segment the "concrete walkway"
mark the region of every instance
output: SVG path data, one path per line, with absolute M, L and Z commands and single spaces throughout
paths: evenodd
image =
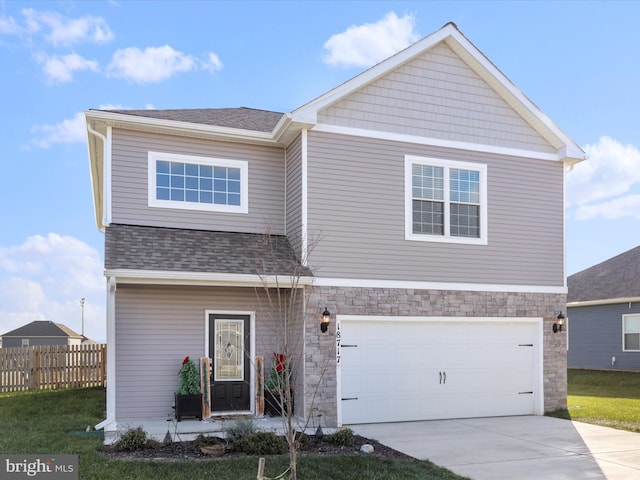
M 357 425 L 351 427 L 355 433 L 373 439 L 416 458 L 429 460 L 458 474 L 477 480 L 499 479 L 512 480 L 577 480 L 594 479 L 623 480 L 640 479 L 640 434 L 548 417 L 540 416 L 520 416 L 379 424 Z

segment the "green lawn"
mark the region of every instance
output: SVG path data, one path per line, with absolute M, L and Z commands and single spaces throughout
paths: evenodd
M 207 479 L 252 480 L 256 478 L 258 459 L 253 457 L 241 459 L 210 459 L 194 461 L 157 461 L 109 460 L 100 453 L 102 446 L 102 436 L 79 433 L 89 425 L 94 425 L 105 418 L 105 394 L 102 388 L 56 391 L 0 394 L 0 454 L 79 454 L 79 478 L 90 480 L 152 479 L 156 480 Z M 298 477 L 305 480 L 343 479 L 347 480 L 388 479 L 454 480 L 462 478 L 427 461 L 409 460 L 382 460 L 367 456 L 325 456 L 321 457 L 303 457 L 299 458 Z M 264 475 L 272 477 L 284 471 L 288 463 L 286 457 L 268 457 Z
M 635 432 L 640 432 L 640 373 L 629 372 L 585 370 L 568 369 L 568 387 L 567 410 L 558 411 L 551 415 L 555 416 Z

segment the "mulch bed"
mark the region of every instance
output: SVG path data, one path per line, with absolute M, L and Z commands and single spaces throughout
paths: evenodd
M 203 454 L 193 442 L 175 442 L 168 444 L 153 442 L 141 449 L 133 451 L 119 451 L 113 446 L 105 447 L 103 451 L 104 455 L 113 459 L 138 459 L 173 460 L 225 458 L 246 456 L 245 454 L 228 451 L 221 457 L 214 457 Z M 316 439 L 315 436 L 309 436 L 310 442 L 307 448 L 299 451 L 299 456 L 344 455 L 370 455 L 381 458 L 398 459 L 410 459 L 411 457 L 379 443 L 378 441 L 355 435 L 353 445 L 346 447 L 336 446 L 325 441 Z M 374 452 L 370 454 L 360 453 L 360 447 L 364 444 L 371 444 L 374 448 Z

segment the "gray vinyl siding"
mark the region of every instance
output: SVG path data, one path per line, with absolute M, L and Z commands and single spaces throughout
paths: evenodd
M 301 138 L 299 137 L 287 148 L 286 155 L 286 234 L 296 254 L 300 257 L 301 251 L 302 213 L 302 161 Z
M 183 359 L 187 355 L 196 360 L 205 355 L 205 310 L 232 311 L 256 311 L 256 355 L 265 356 L 265 376 L 270 368 L 273 354 L 281 343 L 274 327 L 275 316 L 268 306 L 269 302 L 261 292 L 259 300 L 254 288 L 150 286 L 118 285 L 116 296 L 116 385 L 117 392 L 116 409 L 117 419 L 160 417 L 165 418 L 172 410 L 174 392 L 178 386 L 177 373 Z
M 268 224 L 274 234 L 284 235 L 284 150 L 279 148 L 195 139 L 183 137 L 136 132 L 118 129 L 113 131 L 112 154 L 112 222 L 123 224 L 252 233 L 264 233 Z M 248 161 L 249 213 L 244 214 L 148 207 L 148 181 L 147 176 L 149 151 Z
M 310 264 L 320 266 L 313 272 L 320 277 L 355 278 L 415 281 L 564 286 L 563 227 L 563 165 L 554 162 L 430 147 L 411 144 L 310 131 L 309 135 L 308 180 L 308 215 L 309 231 L 319 231 L 322 239 L 313 251 Z M 405 154 L 487 164 L 488 214 L 488 245 L 469 245 L 405 240 L 404 159 Z
M 569 346 L 567 354 L 568 367 L 573 368 L 635 370 L 640 370 L 640 352 L 623 352 L 623 344 L 622 321 L 623 315 L 640 313 L 640 303 L 622 303 L 609 305 L 576 307 L 568 308 L 568 324 Z M 616 357 L 615 365 L 612 365 L 612 356 Z
M 443 42 L 430 50 L 319 113 L 318 119 L 321 123 L 442 139 L 522 149 L 555 154 L 555 149 L 547 142 L 483 80 L 471 69 Z

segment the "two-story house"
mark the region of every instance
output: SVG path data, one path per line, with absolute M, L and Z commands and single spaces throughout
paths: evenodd
M 566 335 L 551 328 L 566 305 L 563 182 L 568 167 L 584 159 L 584 153 L 451 23 L 440 30 L 290 113 L 236 108 L 181 110 L 90 110 L 85 112 L 97 227 L 105 233 L 105 274 L 108 282 L 107 339 L 109 351 L 106 431 L 113 431 L 131 419 L 166 416 L 173 402 L 177 371 L 183 356 L 213 358 L 212 413 L 255 412 L 256 374 L 251 361 L 257 355 L 270 359 L 277 347 L 269 319 L 274 317 L 263 286 L 289 287 L 304 295 L 304 314 L 295 320 L 300 342 L 295 399 L 298 414 L 314 409 L 326 425 L 541 413 L 566 406 Z M 326 333 L 320 327 L 320 317 L 326 308 L 332 317 Z

